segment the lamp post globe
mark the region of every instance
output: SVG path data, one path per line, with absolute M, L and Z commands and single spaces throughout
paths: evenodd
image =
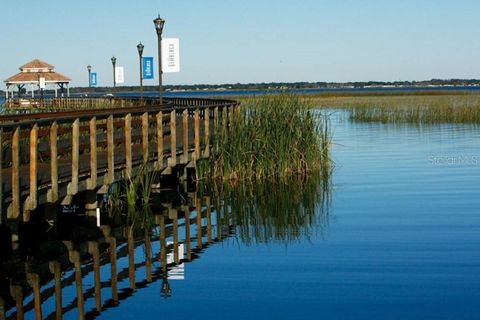
M 142 65 L 142 58 L 143 54 L 144 46 L 141 42 L 137 45 L 137 49 L 139 56 L 139 70 L 140 88 L 140 100 L 142 104 L 143 102 L 143 84 Z
M 116 72 L 115 68 L 116 64 L 116 60 L 117 60 L 115 56 L 112 56 L 111 60 L 113 68 L 113 91 L 115 91 L 116 85 Z
M 158 41 L 158 56 L 159 88 L 159 102 L 161 106 L 163 103 L 163 97 L 162 76 L 163 72 L 162 69 L 162 49 L 161 45 L 162 39 L 162 35 L 163 29 L 165 22 L 159 15 L 156 19 L 153 20 L 155 27 L 157 35 Z
M 91 72 L 92 68 L 91 65 L 89 65 L 87 66 L 88 76 L 88 83 L 90 89 L 91 86 Z

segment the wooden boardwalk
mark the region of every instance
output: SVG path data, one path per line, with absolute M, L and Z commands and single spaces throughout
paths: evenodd
M 104 193 L 112 183 L 132 176 L 137 167 L 146 167 L 150 170 L 165 171 L 179 165 L 194 165 L 197 160 L 209 156 L 210 145 L 217 126 L 227 126 L 238 109 L 238 102 L 230 100 L 204 99 L 166 99 L 165 105 L 155 105 L 155 100 L 114 99 L 110 108 L 0 116 L 0 211 L 3 217 L 29 221 L 31 212 L 46 203 L 58 203 L 69 204 L 74 196 L 85 191 Z M 64 107 L 67 102 L 61 102 Z

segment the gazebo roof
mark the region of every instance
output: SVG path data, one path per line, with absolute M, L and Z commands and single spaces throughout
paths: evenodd
M 67 83 L 71 81 L 71 79 L 61 74 L 54 71 L 54 66 L 47 63 L 38 59 L 36 59 L 27 63 L 20 67 L 21 72 L 15 75 L 10 77 L 4 81 L 7 85 L 16 84 L 23 84 L 38 83 L 40 80 L 40 78 L 44 78 L 46 83 Z
M 44 69 L 53 70 L 54 68 L 55 67 L 43 61 L 38 59 L 35 59 L 27 63 L 20 67 L 21 72 L 22 71 L 26 69 Z

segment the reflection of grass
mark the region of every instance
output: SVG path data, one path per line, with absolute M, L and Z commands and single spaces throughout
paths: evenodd
M 349 112 L 349 116 L 352 121 L 365 122 L 400 123 L 480 123 L 480 94 L 462 94 L 448 95 L 410 95 L 388 96 L 324 97 L 316 97 L 314 100 L 316 106 L 334 108 L 345 108 Z
M 313 174 L 303 179 L 296 178 L 276 183 L 266 181 L 248 185 L 239 185 L 233 188 L 224 188 L 223 193 L 225 203 L 229 206 L 237 226 L 238 237 L 246 244 L 255 243 L 264 243 L 272 241 L 288 242 L 311 238 L 313 232 L 326 226 L 328 222 L 328 209 L 330 197 L 330 179 L 326 180 L 319 174 Z
M 268 95 L 258 98 L 247 100 L 243 103 L 243 108 L 240 114 L 228 128 L 219 127 L 216 133 L 211 156 L 207 165 L 202 166 L 200 176 L 222 177 L 226 179 L 249 181 L 267 178 L 287 177 L 293 174 L 304 174 L 315 170 L 330 169 L 329 150 L 330 140 L 326 117 L 310 109 L 309 100 L 296 95 Z

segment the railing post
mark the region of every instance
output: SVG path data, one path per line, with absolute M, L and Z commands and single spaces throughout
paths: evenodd
M 171 111 L 170 116 L 170 147 L 171 151 L 170 158 L 168 161 L 168 165 L 171 167 L 175 166 L 177 161 L 176 132 L 177 132 L 176 127 L 176 113 L 175 109 Z
M 215 106 L 214 111 L 214 128 L 215 130 L 218 126 L 219 122 L 219 111 L 218 106 Z
M 196 108 L 194 112 L 194 132 L 195 152 L 195 158 L 196 160 L 200 158 L 200 112 L 198 108 Z
M 110 115 L 107 119 L 107 160 L 108 172 L 106 181 L 104 184 L 108 185 L 113 183 L 114 179 L 114 128 L 113 115 Z
M 51 187 L 47 193 L 47 198 L 48 202 L 53 203 L 58 200 L 58 158 L 57 160 L 58 152 L 57 146 L 58 130 L 58 125 L 55 120 L 50 127 L 50 160 L 51 178 L 50 176 Z
M 134 243 L 133 226 L 127 226 L 127 231 L 128 253 L 128 265 L 129 283 L 130 289 L 135 289 L 136 285 L 135 280 L 135 261 L 134 250 L 135 252 Z
M 157 169 L 159 170 L 162 168 L 163 164 L 163 115 L 162 111 L 159 111 L 156 116 L 157 126 Z
M 183 152 L 182 163 L 188 163 L 188 152 L 189 148 L 188 141 L 188 111 L 186 108 L 182 113 L 182 138 Z
M 209 108 L 205 108 L 207 109 L 204 109 L 204 145 L 205 143 L 204 150 L 204 157 L 207 158 L 209 157 L 210 149 L 210 122 L 209 124 L 210 116 L 210 112 Z
M 38 125 L 34 123 L 34 126 L 30 129 L 29 150 L 29 195 L 27 199 L 25 208 L 24 212 L 23 221 L 25 222 L 29 221 L 30 211 L 35 209 L 37 206 L 37 185 L 38 155 Z
M 148 156 L 149 158 L 148 151 L 148 146 L 149 142 L 148 139 L 149 121 L 149 117 L 148 112 L 145 112 L 142 116 L 142 148 L 143 162 L 145 165 L 148 161 Z
M 125 168 L 126 177 L 130 178 L 132 175 L 132 141 L 131 114 L 127 114 L 125 117 L 125 126 L 124 130 L 125 138 L 125 152 L 126 170 Z
M 92 117 L 89 122 L 89 129 L 90 151 L 90 177 L 87 181 L 87 189 L 92 190 L 96 188 L 97 184 L 97 136 L 96 117 Z
M 71 176 L 71 181 L 67 187 L 68 195 L 72 196 L 78 193 L 79 173 L 79 145 L 80 127 L 80 123 L 78 118 L 73 122 L 72 129 L 72 152 L 71 159 L 72 157 L 71 168 L 72 171 Z
M 14 219 L 18 218 L 20 214 L 20 178 L 19 174 L 20 168 L 20 159 L 19 155 L 20 149 L 20 127 L 15 127 L 12 136 L 12 170 L 11 174 L 12 184 L 12 199 L 11 210 L 8 216 Z

